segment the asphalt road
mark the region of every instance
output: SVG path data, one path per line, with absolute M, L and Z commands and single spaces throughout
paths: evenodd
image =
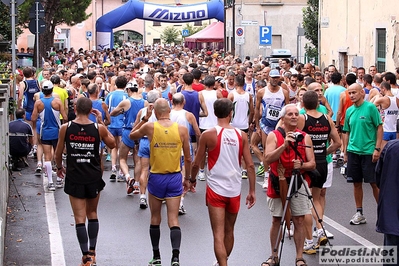
M 52 193 L 43 187 L 43 178 L 33 175 L 35 162 L 29 158 L 30 167 L 14 174 L 17 191 L 11 182 L 5 241 L 6 247 L 4 265 L 50 265 L 54 266 L 79 265 L 81 255 L 75 232 L 74 221 L 68 198 L 61 188 Z M 99 210 L 100 229 L 97 247 L 97 265 L 110 265 L 125 266 L 129 265 L 146 266 L 152 255 L 152 250 L 149 235 L 149 224 L 150 216 L 149 209 L 143 210 L 139 208 L 139 195 L 127 196 L 125 183 L 109 183 L 110 167 L 107 162 L 104 178 L 107 184 L 101 195 Z M 339 173 L 338 167 L 334 172 L 333 188 L 328 189 L 325 223 L 327 229 L 334 234 L 334 239 L 330 239 L 332 245 L 382 245 L 383 235 L 375 232 L 376 214 L 376 205 L 370 186 L 364 184 L 364 212 L 368 223 L 361 225 L 350 225 L 349 220 L 356 211 L 353 196 L 353 188 Z M 258 265 L 270 255 L 269 231 L 271 218 L 267 205 L 265 192 L 261 186 L 262 178 L 258 177 L 256 189 L 257 202 L 253 208 L 248 210 L 245 205 L 245 197 L 248 190 L 248 182 L 243 179 L 241 206 L 235 229 L 235 245 L 229 260 L 229 265 L 251 266 Z M 214 259 L 212 234 L 205 201 L 205 182 L 198 181 L 197 192 L 187 194 L 184 203 L 188 214 L 179 217 L 182 231 L 182 239 L 180 260 L 182 265 L 193 266 L 212 265 Z M 161 237 L 160 248 L 163 265 L 170 265 L 171 251 L 169 232 L 166 221 L 166 205 L 162 211 Z M 281 265 L 294 265 L 295 253 L 294 241 L 286 238 L 283 247 Z M 303 255 L 309 265 L 319 265 L 319 255 Z M 25 207 L 25 211 L 18 196 L 18 191 Z

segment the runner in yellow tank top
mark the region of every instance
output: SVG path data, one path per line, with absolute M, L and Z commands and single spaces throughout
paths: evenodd
M 158 122 L 154 122 L 154 130 L 153 137 L 150 144 L 150 162 L 151 168 L 150 172 L 153 173 L 163 174 L 180 172 L 181 170 L 180 163 L 182 144 L 180 137 L 178 128 L 178 124 L 175 122 L 169 127 L 164 127 Z

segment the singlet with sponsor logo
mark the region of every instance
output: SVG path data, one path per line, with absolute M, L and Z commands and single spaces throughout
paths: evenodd
M 25 111 L 30 113 L 33 112 L 34 106 L 34 98 L 33 100 L 35 93 L 36 93 L 40 91 L 39 86 L 37 80 L 25 80 L 24 83 L 25 83 L 24 98 L 23 103 L 23 107 L 25 110 Z
M 383 131 L 386 132 L 397 132 L 396 125 L 397 125 L 398 111 L 398 107 L 396 101 L 396 97 L 394 96 L 387 96 L 390 100 L 390 106 L 386 109 L 382 111 L 384 112 L 383 119 Z
M 305 113 L 305 124 L 303 130 L 305 132 L 311 137 L 313 144 L 314 151 L 316 163 L 319 162 L 326 162 L 327 148 L 328 147 L 327 143 L 331 131 L 331 127 L 329 122 L 324 113 L 320 117 L 316 118 Z
M 83 184 L 87 184 L 97 182 L 102 179 L 101 160 L 99 152 L 100 142 L 100 136 L 97 123 L 85 124 L 80 124 L 70 121 L 66 130 L 65 138 L 67 154 L 67 162 L 66 177 L 74 183 Z
M 150 143 L 150 173 L 164 174 L 180 172 L 181 170 L 180 165 L 180 161 L 182 148 L 182 144 L 178 128 L 178 125 L 175 121 L 171 126 L 167 127 L 162 126 L 159 122 L 154 122 L 154 130 L 152 139 Z
M 241 160 L 243 151 L 242 144 L 242 138 L 241 131 L 235 128 L 229 129 L 218 126 L 215 126 L 217 137 L 217 142 L 216 147 L 212 150 L 208 150 L 207 182 L 208 186 L 216 193 L 225 197 L 235 197 L 241 194 Z
M 248 92 L 244 92 L 242 95 L 235 90 L 232 92 L 234 97 L 233 104 L 233 115 L 231 123 L 231 125 L 237 128 L 244 130 L 248 129 L 249 125 L 249 120 L 248 122 L 250 111 L 250 107 L 249 109 L 250 101 L 250 96 Z
M 40 130 L 40 136 L 42 140 L 54 140 L 58 139 L 58 135 L 60 126 L 61 126 L 60 119 L 60 112 L 57 110 L 53 109 L 52 105 L 51 104 L 54 99 L 54 97 L 49 97 L 51 98 L 41 98 L 41 102 L 42 101 L 44 105 L 44 109 L 42 111 L 39 115 L 42 122 Z
M 285 97 L 283 91 L 283 90 L 280 86 L 278 91 L 273 93 L 269 90 L 268 86 L 266 86 L 264 94 L 262 100 L 263 109 L 261 121 L 264 125 L 271 127 L 275 127 L 277 124 L 278 120 L 280 117 L 280 112 L 285 102 Z

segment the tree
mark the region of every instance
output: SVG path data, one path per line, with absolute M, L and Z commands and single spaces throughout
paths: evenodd
M 304 34 L 306 38 L 310 41 L 312 45 L 305 45 L 305 49 L 307 56 L 313 58 L 317 58 L 318 54 L 318 33 L 319 27 L 318 23 L 319 13 L 319 0 L 307 0 L 307 7 L 303 8 L 302 13 L 303 11 L 303 22 L 302 22 L 304 30 Z
M 178 39 L 181 34 L 180 33 L 178 29 L 172 26 L 169 26 L 165 28 L 161 34 L 161 38 L 164 43 L 169 44 L 174 44 L 179 43 L 182 41 Z
M 92 1 L 90 0 L 43 0 L 41 2 L 45 11 L 44 21 L 46 26 L 44 33 L 39 35 L 39 57 L 45 57 L 46 53 L 54 43 L 54 34 L 56 26 L 64 23 L 71 27 L 89 18 L 91 14 L 86 14 L 86 10 Z M 19 8 L 18 15 L 20 26 L 26 28 L 29 21 L 29 10 L 34 4 L 35 0 L 26 0 Z
M 187 36 L 190 36 L 198 32 L 207 27 L 207 25 L 205 24 L 201 26 L 195 26 L 192 24 L 186 23 L 185 28 L 184 26 L 183 30 L 187 30 L 189 31 L 189 35 Z

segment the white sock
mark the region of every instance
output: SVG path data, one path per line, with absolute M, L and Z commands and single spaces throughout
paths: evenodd
M 140 194 L 140 199 L 144 198 L 145 200 L 146 198 L 146 194 Z
M 139 182 L 137 181 L 135 181 L 134 186 L 139 186 Z
M 44 164 L 45 170 L 47 174 L 48 180 L 49 183 L 53 183 L 52 174 L 52 168 L 51 161 L 45 161 Z
M 264 165 L 263 162 L 259 162 L 261 163 L 259 164 L 263 166 Z
M 305 239 L 306 244 L 309 245 L 313 244 L 314 243 L 313 240 L 313 239 L 308 240 L 310 239 Z

